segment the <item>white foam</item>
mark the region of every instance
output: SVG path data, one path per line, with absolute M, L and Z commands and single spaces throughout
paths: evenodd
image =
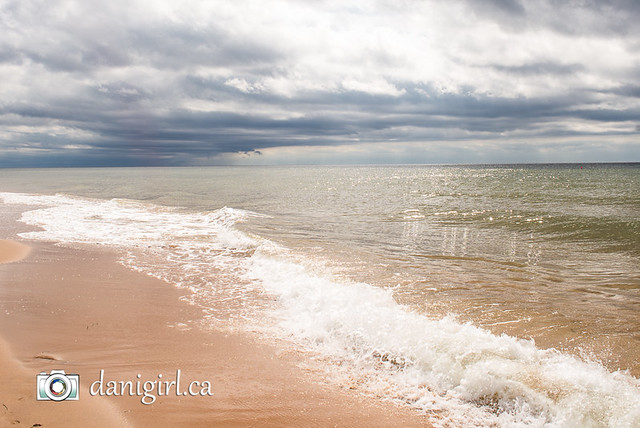
M 215 313 L 211 310 L 210 315 L 224 320 L 248 316 L 256 307 L 246 306 L 247 294 L 257 294 L 250 284 L 239 283 L 236 272 L 240 270 L 259 242 L 233 227 L 236 223 L 258 214 L 247 211 L 225 207 L 208 213 L 192 212 L 127 200 L 114 199 L 110 200 L 86 199 L 63 195 L 54 196 L 0 193 L 0 197 L 5 203 L 35 205 L 43 208 L 24 212 L 20 220 L 43 230 L 21 233 L 21 238 L 53 241 L 71 244 L 95 244 L 119 249 L 123 255 L 121 262 L 128 267 L 193 291 L 192 302 L 202 304 L 208 301 L 225 301 L 225 313 Z
M 188 213 L 166 207 L 161 207 L 122 199 L 100 200 L 81 199 L 64 195 L 49 196 L 6 193 L 0 193 L 0 197 L 5 203 L 46 206 L 47 208 L 25 212 L 20 220 L 26 223 L 42 227 L 43 231 L 29 232 L 19 235 L 27 239 L 44 239 L 63 242 L 94 243 L 113 246 L 152 245 L 161 245 L 170 242 L 183 242 L 189 239 L 189 244 L 207 241 L 207 237 L 216 237 L 207 242 L 221 249 L 248 248 L 256 243 L 246 235 L 235 230 L 231 226 L 254 213 L 225 207 L 209 213 Z
M 0 193 L 0 198 L 6 203 L 30 204 L 41 207 L 23 214 L 22 221 L 44 229 L 23 234 L 25 238 L 108 245 L 123 249 L 124 261 L 130 267 L 190 288 L 202 306 L 221 300 L 249 324 L 266 326 L 266 334 L 277 335 L 316 352 L 333 379 L 373 395 L 400 400 L 423 411 L 438 415 L 437 425 L 485 426 L 640 427 L 640 381 L 624 373 L 610 373 L 603 367 L 554 350 L 540 350 L 533 343 L 504 335 L 498 336 L 469 324 L 462 324 L 451 318 L 430 319 L 396 304 L 390 291 L 362 283 L 350 283 L 332 277 L 324 266 L 291 254 L 271 241 L 251 237 L 234 227 L 236 223 L 257 214 L 225 207 L 209 213 L 194 213 L 130 201 L 81 199 L 62 195 L 46 196 Z M 261 293 L 277 298 L 277 306 L 259 303 Z
M 353 372 L 367 383 L 364 388 L 376 393 L 399 398 L 423 410 L 448 410 L 447 419 L 458 425 L 483 425 L 497 423 L 503 426 L 636 426 L 640 423 L 640 384 L 636 378 L 620 373 L 609 373 L 600 365 L 584 362 L 554 350 L 539 350 L 533 343 L 504 335 L 498 336 L 469 324 L 461 324 L 450 318 L 432 320 L 407 310 L 396 303 L 389 291 L 359 283 L 348 284 L 310 273 L 300 264 L 275 259 L 273 254 L 263 254 L 259 250 L 254 256 L 249 274 L 281 299 L 280 328 L 294 339 L 342 364 L 347 361 L 355 368 Z

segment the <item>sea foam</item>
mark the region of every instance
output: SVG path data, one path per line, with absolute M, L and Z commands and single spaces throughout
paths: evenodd
M 125 200 L 93 200 L 60 195 L 50 196 L 0 193 L 0 198 L 6 203 L 39 206 L 22 214 L 22 221 L 43 229 L 21 234 L 22 238 L 110 246 L 122 251 L 125 265 L 192 290 L 196 303 L 211 309 L 219 301 L 238 314 L 248 328 L 260 328 L 264 335 L 287 339 L 296 346 L 312 351 L 323 370 L 335 381 L 368 394 L 399 401 L 434 416 L 434 424 L 444 426 L 486 426 L 631 427 L 640 426 L 640 381 L 624 372 L 608 372 L 603 366 L 551 349 L 538 349 L 533 342 L 504 335 L 498 336 L 467 323 L 461 323 L 450 317 L 437 319 L 416 313 L 396 303 L 390 290 L 337 278 L 320 263 L 296 254 L 271 241 L 239 231 L 235 224 L 260 214 L 225 207 L 208 213 L 194 212 Z M 268 295 L 270 304 L 264 304 L 258 297 Z

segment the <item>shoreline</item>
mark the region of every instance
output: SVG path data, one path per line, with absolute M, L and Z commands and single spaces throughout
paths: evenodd
M 77 425 L 91 421 L 92 426 L 211 426 L 360 426 L 430 426 L 428 418 L 414 411 L 323 382 L 318 375 L 298 366 L 304 356 L 259 342 L 244 333 L 231 334 L 201 327 L 202 310 L 179 299 L 187 292 L 164 282 L 130 270 L 119 264 L 114 253 L 95 247 L 76 249 L 58 246 L 52 243 L 30 242 L 33 251 L 20 261 L 0 265 L 0 336 L 9 346 L 1 357 L 0 371 L 5 385 L 0 391 L 3 406 L 0 420 L 9 423 L 17 420 L 26 425 L 54 426 L 61 416 Z M 105 381 L 157 380 L 160 374 L 168 381 L 175 380 L 176 370 L 181 370 L 184 387 L 192 381 L 207 381 L 211 383 L 212 396 L 158 396 L 154 404 L 142 405 L 140 396 L 91 396 L 89 386 L 98 379 L 103 369 Z M 80 375 L 79 400 L 60 403 L 35 401 L 35 376 L 42 371 L 49 373 L 53 368 Z

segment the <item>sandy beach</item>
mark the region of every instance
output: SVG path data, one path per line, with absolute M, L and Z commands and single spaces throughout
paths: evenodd
M 360 396 L 357 390 L 348 390 L 323 383 L 318 376 L 297 366 L 302 356 L 257 341 L 243 334 L 230 334 L 204 329 L 197 325 L 202 315 L 201 310 L 180 300 L 184 292 L 166 283 L 129 270 L 118 264 L 116 254 L 93 248 L 71 249 L 48 243 L 20 243 L 11 236 L 0 242 L 0 332 L 4 340 L 1 353 L 0 419 L 2 425 L 37 426 L 80 426 L 430 426 L 426 418 L 394 404 Z M 89 390 L 91 384 L 99 379 L 100 370 L 104 370 L 104 380 L 128 381 L 157 380 L 159 374 L 173 380 L 179 368 L 184 386 L 194 380 L 211 382 L 212 396 L 159 396 L 152 405 L 142 405 L 140 396 L 91 396 Z M 36 375 L 53 369 L 80 375 L 79 401 L 36 401 Z
M 0 263 L 9 263 L 14 262 L 20 260 L 24 258 L 30 253 L 31 247 L 15 241 L 9 240 L 0 240 Z

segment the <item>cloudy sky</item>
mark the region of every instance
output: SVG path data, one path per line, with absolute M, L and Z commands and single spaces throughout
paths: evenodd
M 202 165 L 212 164 L 353 163 L 434 163 L 640 161 L 640 1 L 630 0 L 353 1 L 347 0 L 117 1 L 0 0 L 0 166 Z

